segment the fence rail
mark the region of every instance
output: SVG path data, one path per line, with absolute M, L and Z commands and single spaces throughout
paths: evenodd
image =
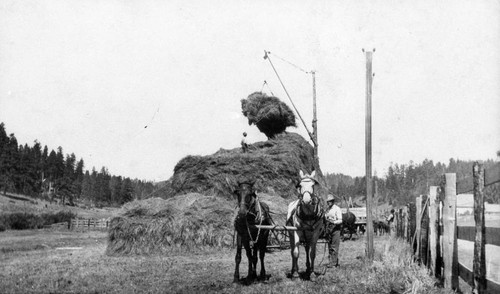
M 82 219 L 77 218 L 75 219 L 71 219 L 70 225 L 70 229 L 73 230 L 107 230 L 109 226 L 110 220 L 109 218 L 101 219 Z
M 447 173 L 444 177 L 444 185 L 440 187 L 432 186 L 429 191 L 429 195 L 422 195 L 416 198 L 416 203 L 400 209 L 396 213 L 396 219 L 397 236 L 403 238 L 411 243 L 417 260 L 429 267 L 434 275 L 443 280 L 446 288 L 459 290 L 459 277 L 470 285 L 474 293 L 500 293 L 500 283 L 487 278 L 486 265 L 488 260 L 489 268 L 500 267 L 500 264 L 492 263 L 497 259 L 495 255 L 487 257 L 486 244 L 500 250 L 500 227 L 485 227 L 485 216 L 484 187 L 500 183 L 500 163 L 492 168 L 485 171 L 480 164 L 476 162 L 473 167 L 472 176 L 457 183 L 455 174 Z M 475 226 L 463 226 L 457 225 L 457 194 L 472 191 L 474 195 L 474 220 Z M 458 239 L 475 243 L 472 251 L 469 246 L 466 252 L 463 247 L 460 254 L 472 257 L 472 269 L 460 262 L 458 256 Z M 492 275 L 498 273 L 492 271 Z

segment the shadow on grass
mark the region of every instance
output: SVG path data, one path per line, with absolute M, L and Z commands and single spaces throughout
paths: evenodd
M 257 278 L 251 279 L 247 277 L 243 278 L 240 278 L 236 284 L 244 285 L 246 286 L 257 283 L 267 283 L 267 281 L 271 278 L 271 274 L 266 274 L 264 278 L 261 278 L 259 275 Z

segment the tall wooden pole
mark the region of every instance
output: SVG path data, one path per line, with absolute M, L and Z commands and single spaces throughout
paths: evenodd
M 367 229 L 366 255 L 368 262 L 373 262 L 374 252 L 374 236 L 372 214 L 372 173 L 372 150 L 371 146 L 372 132 L 371 124 L 372 102 L 372 60 L 373 52 L 369 51 L 365 51 L 366 61 L 366 108 L 365 131 L 365 144 L 366 172 L 366 189 L 367 199 L 366 203 Z
M 316 94 L 316 80 L 315 76 L 316 72 L 311 70 L 312 77 L 313 89 L 313 118 L 312 125 L 313 129 L 312 138 L 314 150 L 314 168 L 318 177 L 317 177 L 320 183 L 319 191 L 320 195 L 324 195 L 325 198 L 328 192 L 326 180 L 324 178 L 320 166 L 319 162 L 318 141 L 317 118 Z
M 311 71 L 312 76 L 313 88 L 313 122 L 312 120 L 313 133 L 314 157 L 314 167 L 317 173 L 319 172 L 319 175 L 322 179 L 322 174 L 319 163 L 318 146 L 318 138 L 317 121 L 317 117 L 316 96 L 316 86 L 315 71 Z

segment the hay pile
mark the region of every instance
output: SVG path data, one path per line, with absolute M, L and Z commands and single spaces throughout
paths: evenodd
M 108 236 L 108 245 L 106 254 L 114 256 L 135 254 L 139 255 L 148 254 L 160 254 L 169 252 L 175 247 L 192 248 L 199 248 L 204 246 L 221 247 L 229 247 L 233 245 L 233 239 L 234 229 L 233 224 L 236 213 L 236 200 L 230 201 L 213 196 L 206 196 L 195 193 L 191 193 L 167 199 L 153 198 L 128 203 L 123 206 L 118 216 L 111 220 Z M 272 217 L 276 224 L 284 224 L 288 202 L 283 198 L 262 193 L 258 193 L 259 199 L 270 207 Z
M 244 116 L 247 117 L 249 125 L 255 124 L 259 130 L 269 138 L 273 138 L 278 134 L 283 133 L 287 127 L 296 127 L 295 116 L 291 109 L 286 104 L 279 100 L 279 98 L 272 96 L 268 96 L 264 93 L 260 92 L 254 92 L 245 99 L 241 99 L 242 111 Z
M 232 226 L 235 212 L 234 208 L 235 203 L 213 196 L 205 196 L 198 194 L 193 193 L 185 195 L 181 195 L 170 199 L 152 198 L 140 201 L 135 201 L 124 206 L 120 215 L 111 220 L 108 236 L 107 255 L 147 254 L 164 253 L 171 251 L 172 247 L 187 247 L 214 246 L 227 247 L 232 245 Z
M 313 169 L 313 147 L 300 135 L 293 133 L 282 133 L 267 141 L 250 144 L 248 153 L 242 153 L 240 148 L 229 150 L 221 150 L 212 155 L 206 156 L 188 156 L 179 161 L 174 170 L 174 174 L 167 182 L 165 187 L 157 195 L 164 198 L 190 193 L 198 193 L 206 195 L 212 195 L 232 199 L 238 180 L 256 180 L 255 186 L 258 191 L 272 195 L 278 195 L 289 200 L 297 195 L 295 187 L 299 180 L 299 169 L 310 173 Z

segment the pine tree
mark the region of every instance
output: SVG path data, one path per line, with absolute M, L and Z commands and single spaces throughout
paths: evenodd
M 112 176 L 109 183 L 111 193 L 111 197 L 110 202 L 113 204 L 121 204 L 121 200 L 122 196 L 121 193 L 122 181 L 122 177 L 120 176 Z
M 121 200 L 120 204 L 122 204 L 130 201 L 133 200 L 133 196 L 134 188 L 130 179 L 131 178 L 125 178 L 122 183 L 121 192 Z
M 80 198 L 82 194 L 82 187 L 84 175 L 84 163 L 83 159 L 80 159 L 77 164 L 75 170 L 75 181 L 74 179 L 75 194 L 77 198 Z

